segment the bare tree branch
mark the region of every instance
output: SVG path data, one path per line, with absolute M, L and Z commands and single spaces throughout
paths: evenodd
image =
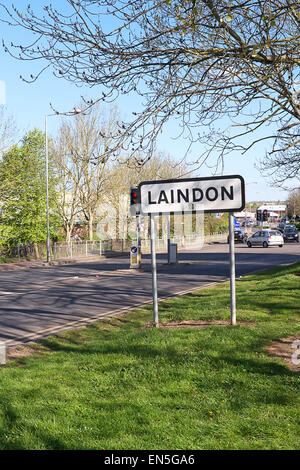
M 14 26 L 23 28 L 35 34 L 35 40 L 30 44 L 4 44 L 5 50 L 18 59 L 44 61 L 57 77 L 64 78 L 75 83 L 101 87 L 102 95 L 99 100 L 112 101 L 122 94 L 136 93 L 143 98 L 144 110 L 135 114 L 131 123 L 120 122 L 109 151 L 122 147 L 131 156 L 136 154 L 136 161 L 143 164 L 155 149 L 155 141 L 168 120 L 176 117 L 185 137 L 192 143 L 204 144 L 197 160 L 203 164 L 212 153 L 221 161 L 229 151 L 246 151 L 262 140 L 270 141 L 272 153 L 294 152 L 297 157 L 300 116 L 300 103 L 297 98 L 300 91 L 299 65 L 300 17 L 298 0 L 234 0 L 230 2 L 223 0 L 66 0 L 60 12 L 50 5 L 44 7 L 44 14 L 39 17 L 29 5 L 25 11 L 2 4 L 2 20 Z M 223 119 L 243 125 L 244 132 L 232 133 L 232 126 L 228 131 L 216 132 L 216 125 Z M 202 125 L 208 132 L 199 133 Z M 25 79 L 33 82 L 38 76 Z M 145 156 L 140 160 L 141 153 Z

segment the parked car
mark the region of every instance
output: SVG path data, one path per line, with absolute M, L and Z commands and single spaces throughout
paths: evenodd
M 242 222 L 241 226 L 244 227 L 249 226 L 251 226 L 255 223 L 254 222 L 253 220 L 248 220 L 243 222 Z
M 284 228 L 284 230 L 296 230 L 296 226 L 293 224 L 286 224 Z
M 266 248 L 270 246 L 277 246 L 282 247 L 284 243 L 284 240 L 283 235 L 280 231 L 276 230 L 262 230 L 264 231 L 259 231 L 255 233 L 250 237 L 248 239 L 247 244 L 249 248 L 253 246 L 262 246 Z
M 234 233 L 234 242 L 239 243 L 244 243 L 246 242 L 248 237 L 247 233 L 246 233 L 242 230 L 235 230 Z M 229 236 L 228 234 L 227 243 L 229 243 Z
M 299 233 L 295 226 L 286 226 L 284 231 L 283 234 L 284 242 L 295 241 L 299 243 Z
M 281 232 L 283 232 L 285 227 L 285 223 L 284 222 L 280 222 L 279 224 L 278 222 L 277 229 L 278 230 Z

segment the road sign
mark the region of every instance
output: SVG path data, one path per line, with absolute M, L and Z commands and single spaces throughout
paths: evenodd
M 140 247 L 133 245 L 130 249 L 130 268 L 140 268 L 141 266 L 141 254 Z
M 244 210 L 245 202 L 245 185 L 244 180 L 241 176 L 235 175 L 225 176 L 185 179 L 149 181 L 140 183 L 139 187 L 141 200 L 141 211 L 144 215 L 148 214 L 194 212 L 232 212 Z
M 234 225 L 235 229 L 239 229 L 240 227 L 240 223 L 238 222 L 237 221 Z
M 157 284 L 156 262 L 155 229 L 154 216 L 158 214 L 206 212 L 210 213 L 229 212 L 230 279 L 231 313 L 231 324 L 236 325 L 235 267 L 234 240 L 234 221 L 233 212 L 239 212 L 243 210 L 245 206 L 245 186 L 244 179 L 238 175 L 170 180 L 146 181 L 139 184 L 139 193 L 140 211 L 143 215 L 150 215 L 151 237 L 152 292 L 153 294 L 153 319 L 155 326 L 159 326 L 158 315 Z

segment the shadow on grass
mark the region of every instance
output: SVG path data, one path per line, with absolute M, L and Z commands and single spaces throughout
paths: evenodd
M 262 311 L 271 316 L 275 314 L 282 315 L 290 314 L 299 315 L 299 311 L 297 301 L 298 297 L 300 302 L 300 290 L 297 294 L 297 284 L 295 287 L 279 286 L 277 288 L 267 287 L 260 288 L 257 290 L 252 289 L 245 292 L 239 290 L 237 284 L 237 291 L 236 296 L 237 308 L 242 311 L 244 309 L 249 310 L 249 303 L 255 317 L 256 312 Z M 207 290 L 202 292 L 200 291 L 185 295 L 182 297 L 179 305 L 173 304 L 166 305 L 160 304 L 160 309 L 161 313 L 173 309 L 197 308 L 197 304 L 200 304 L 199 314 L 205 314 L 205 308 L 210 306 L 211 301 L 218 302 L 220 313 L 226 307 L 230 306 L 229 287 L 228 291 L 220 290 L 217 292 Z M 268 300 L 273 296 L 280 287 L 280 300 L 276 298 L 276 303 Z M 251 318 L 251 320 L 255 320 L 255 318 Z M 290 296 L 293 292 L 293 297 Z M 216 314 L 218 313 L 216 309 Z
M 102 367 L 105 373 L 118 370 L 121 366 L 126 368 L 126 358 L 131 362 L 132 358 L 136 360 L 136 368 L 151 366 L 154 362 L 159 367 L 170 366 L 175 367 L 177 371 L 181 367 L 185 367 L 190 363 L 191 367 L 197 367 L 197 360 L 194 353 L 190 358 L 185 351 L 181 352 L 174 346 L 166 346 L 162 338 L 159 339 L 163 344 L 158 346 L 138 343 L 132 344 L 122 341 L 121 344 L 112 344 L 99 338 L 99 343 L 97 346 L 94 341 L 92 346 L 79 347 L 80 346 L 70 338 L 61 340 L 43 340 L 43 345 L 54 352 L 60 352 L 67 353 L 72 352 L 81 355 L 93 355 L 98 354 L 106 357 L 111 356 L 115 358 L 112 362 L 111 366 L 102 363 Z M 203 362 L 207 362 L 209 370 L 221 370 L 230 367 L 233 371 L 238 368 L 252 374 L 257 374 L 270 377 L 277 376 L 295 376 L 294 372 L 290 371 L 288 367 L 269 357 L 254 359 L 243 357 L 243 355 L 249 354 L 249 350 L 254 351 L 261 352 L 265 346 L 270 341 L 265 337 L 260 337 L 250 340 L 245 344 L 239 344 L 238 351 L 234 348 L 232 354 L 229 354 L 225 344 L 222 350 L 218 350 L 218 356 L 214 355 L 216 351 L 213 344 L 210 348 L 206 342 L 207 338 L 201 343 L 201 347 L 205 347 L 205 356 L 199 353 L 199 374 L 203 373 Z M 181 331 L 186 338 L 190 335 L 191 330 L 187 328 Z M 226 328 L 233 328 L 229 327 L 220 326 L 220 330 Z M 235 357 L 238 353 L 241 357 Z M 164 331 L 160 328 L 160 332 Z
M 259 272 L 254 275 L 247 276 L 247 277 L 239 281 L 240 282 L 245 282 L 249 281 L 253 278 L 257 278 L 255 279 L 260 282 L 264 280 L 270 280 L 270 276 L 273 279 L 287 275 L 292 274 L 293 274 L 299 270 L 300 266 L 300 261 L 297 261 L 297 262 L 287 266 L 276 267 Z
M 3 427 L 7 428 L 5 432 L 2 431 L 0 426 L 0 449 L 11 450 L 29 450 L 28 446 L 25 445 L 23 441 L 23 430 L 24 424 L 22 416 L 17 412 L 10 402 L 10 398 L 2 396 L 0 398 L 0 406 L 2 413 L 2 419 Z M 51 437 L 40 431 L 37 432 L 36 428 L 32 426 L 26 426 L 26 431 L 36 436 L 44 444 L 45 448 L 54 449 L 64 449 L 65 445 L 60 440 Z

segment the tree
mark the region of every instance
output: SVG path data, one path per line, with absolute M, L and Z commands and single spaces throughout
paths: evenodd
M 59 137 L 50 141 L 50 145 L 52 150 L 55 170 L 57 178 L 55 195 L 56 203 L 62 222 L 62 226 L 64 230 L 67 242 L 70 242 L 72 233 L 76 219 L 83 212 L 80 204 L 79 187 L 81 176 L 80 163 L 74 159 L 69 147 L 69 140 L 68 136 L 69 130 L 65 123 L 62 124 L 59 130 Z
M 45 169 L 44 142 L 44 134 L 36 129 L 23 136 L 24 137 L 20 146 L 15 145 L 7 152 L 3 156 L 0 166 L 0 198 L 1 202 L 0 227 L 1 244 L 6 245 L 12 245 L 32 243 L 36 244 L 40 242 L 45 242 L 47 234 L 46 213 L 46 192 Z M 54 183 L 53 174 L 51 170 L 49 176 L 49 202 L 51 222 L 50 225 L 52 236 L 57 228 L 57 221 L 53 205 L 53 197 Z
M 300 182 L 300 145 L 295 145 L 294 148 L 283 151 L 270 155 L 268 159 L 264 158 L 257 165 L 258 169 L 266 174 L 274 185 L 288 189 L 285 184 L 290 180 L 295 180 Z
M 187 170 L 185 166 L 173 160 L 170 155 L 160 152 L 156 152 L 155 155 L 142 166 L 135 166 L 136 159 L 128 159 L 124 156 L 123 161 L 119 160 L 115 162 L 107 176 L 105 187 L 105 202 L 114 208 L 114 214 L 117 224 L 116 230 L 119 234 L 120 239 L 125 236 L 121 231 L 120 227 L 127 227 L 130 221 L 129 202 L 129 197 L 130 187 L 136 187 L 140 182 L 163 179 L 177 178 L 184 174 L 186 175 Z M 123 216 L 125 220 L 120 220 Z M 142 159 L 141 155 L 138 160 Z
M 12 116 L 11 115 L 7 115 L 5 107 L 6 106 L 0 105 L 0 156 L 4 152 L 8 150 L 8 148 L 12 145 L 13 141 L 17 134 L 17 130 L 16 125 Z
M 23 60 L 42 59 L 46 61 L 45 68 L 51 68 L 55 75 L 77 83 L 102 86 L 103 100 L 116 98 L 122 93 L 136 92 L 143 98 L 144 108 L 130 123 L 120 123 L 119 141 L 127 141 L 132 154 L 139 156 L 142 149 L 153 152 L 155 139 L 166 122 L 173 117 L 178 119 L 189 142 L 205 144 L 196 162 L 200 164 L 212 154 L 220 160 L 233 151 L 246 152 L 259 142 L 269 143 L 269 154 L 292 152 L 295 156 L 299 150 L 299 123 L 300 117 L 299 88 L 299 33 L 300 17 L 298 0 L 231 0 L 155 0 L 146 2 L 142 0 L 67 0 L 60 12 L 49 5 L 39 17 L 29 5 L 26 12 L 1 4 L 6 13 L 4 21 L 35 33 L 34 41 L 28 45 L 5 45 L 5 50 Z M 207 132 L 201 133 L 200 125 L 206 126 Z M 146 155 L 142 163 L 150 156 Z M 33 76 L 28 81 L 38 78 Z
M 221 233 L 226 231 L 229 229 L 228 214 L 223 214 L 216 218 L 216 214 L 205 214 L 204 221 L 204 226 L 205 234 L 212 234 L 216 233 L 221 232 Z
M 80 214 L 84 217 L 88 224 L 89 230 L 89 239 L 93 241 L 93 231 L 97 218 L 97 212 L 100 202 L 103 198 L 104 186 L 107 178 L 111 155 L 107 150 L 110 143 L 110 136 L 116 124 L 117 116 L 117 110 L 113 108 L 106 114 L 100 111 L 99 105 L 95 104 L 88 114 L 83 113 L 76 115 L 72 121 L 64 120 L 60 128 L 58 137 L 53 143 L 53 152 L 58 176 L 58 206 L 68 241 L 70 239 L 76 216 Z
M 140 182 L 145 181 L 165 179 L 176 178 L 180 177 L 184 172 L 186 176 L 186 167 L 173 160 L 171 156 L 161 152 L 156 152 L 155 155 L 142 166 L 136 166 L 134 159 L 130 160 L 125 156 L 123 160 L 119 159 L 114 163 L 108 176 L 106 187 L 107 198 L 112 202 L 118 201 L 119 197 L 117 196 L 124 194 L 129 195 L 129 188 L 137 186 Z M 142 155 L 139 155 L 138 160 L 143 159 Z
M 295 188 L 294 190 L 290 191 L 289 196 L 286 202 L 287 206 L 287 211 L 288 217 L 293 218 L 296 216 L 300 217 L 300 188 Z

